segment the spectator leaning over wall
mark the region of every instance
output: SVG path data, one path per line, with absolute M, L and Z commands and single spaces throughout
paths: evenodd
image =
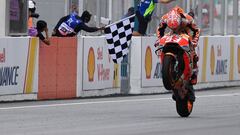
M 37 37 L 39 37 L 39 39 L 45 43 L 45 44 L 50 45 L 50 42 L 48 34 L 48 30 L 47 23 L 45 21 L 41 20 L 40 19 L 37 23 L 37 28 L 36 26 L 37 30 Z M 46 37 L 43 36 L 42 32 L 45 32 Z
M 97 27 L 90 27 L 85 24 L 86 22 L 87 24 L 90 20 L 92 15 L 87 11 L 84 11 L 81 16 L 81 17 L 78 16 L 76 12 L 74 12 L 68 15 L 61 18 L 55 27 L 53 31 L 52 36 L 65 37 L 71 37 L 76 35 L 82 30 L 86 31 L 87 32 L 95 32 L 99 30 L 104 30 L 104 27 L 99 28 Z
M 135 31 L 133 32 L 133 36 L 142 36 L 146 34 L 147 26 L 151 19 L 152 14 L 156 6 L 156 3 L 168 3 L 174 0 L 140 0 L 139 4 L 137 8 L 136 15 L 138 22 L 139 23 L 137 31 Z

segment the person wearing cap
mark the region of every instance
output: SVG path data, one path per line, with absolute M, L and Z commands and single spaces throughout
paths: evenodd
M 58 22 L 53 31 L 52 36 L 63 37 L 71 37 L 75 36 L 82 30 L 86 31 L 87 32 L 95 32 L 99 30 L 103 30 L 104 28 L 105 27 L 100 28 L 96 27 L 90 27 L 86 25 L 90 20 L 92 15 L 87 11 L 84 11 L 81 16 L 82 17 L 78 16 L 76 12 L 74 12 L 68 15 L 61 18 Z
M 31 0 L 29 0 L 28 3 L 28 11 L 29 9 L 28 15 L 29 13 L 28 22 L 28 27 L 29 29 L 33 27 L 34 27 L 33 19 L 35 18 L 39 18 L 39 14 L 34 12 L 36 11 L 36 5 L 35 1 Z

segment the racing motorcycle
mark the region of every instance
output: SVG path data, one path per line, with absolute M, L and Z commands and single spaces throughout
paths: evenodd
M 165 88 L 173 93 L 173 98 L 176 102 L 176 109 L 178 114 L 182 117 L 187 117 L 191 114 L 193 107 L 193 103 L 190 99 L 189 101 L 190 83 L 190 79 L 193 73 L 192 71 L 193 69 L 193 62 L 192 57 L 190 51 L 190 45 L 189 36 L 186 34 L 178 34 L 174 33 L 170 34 L 170 33 L 158 40 L 157 44 L 155 44 L 156 49 L 155 53 L 159 56 L 162 62 L 162 78 L 163 84 Z

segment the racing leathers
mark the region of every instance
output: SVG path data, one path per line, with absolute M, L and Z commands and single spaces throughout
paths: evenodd
M 183 33 L 189 35 L 190 39 L 190 46 L 191 54 L 193 62 L 193 74 L 191 78 L 190 83 L 193 85 L 195 85 L 197 82 L 198 66 L 197 65 L 198 57 L 195 51 L 195 49 L 197 46 L 197 45 L 199 38 L 200 34 L 200 30 L 195 23 L 193 18 L 189 15 L 188 14 L 183 12 L 180 7 L 180 9 L 177 13 L 181 16 L 181 23 L 178 29 L 174 30 L 175 33 L 181 34 Z M 157 34 L 159 39 L 163 37 L 165 33 L 165 28 L 166 30 L 167 26 L 168 13 L 161 18 L 159 26 L 157 30 Z M 176 10 L 176 7 L 175 9 L 172 10 Z M 170 33 L 173 32 L 172 30 Z

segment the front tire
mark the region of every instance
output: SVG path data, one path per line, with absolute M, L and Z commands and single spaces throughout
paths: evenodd
M 173 90 L 175 82 L 174 77 L 176 76 L 174 70 L 174 65 L 176 61 L 174 57 L 170 55 L 165 55 L 163 60 L 162 71 L 162 78 L 164 87 L 168 90 Z

